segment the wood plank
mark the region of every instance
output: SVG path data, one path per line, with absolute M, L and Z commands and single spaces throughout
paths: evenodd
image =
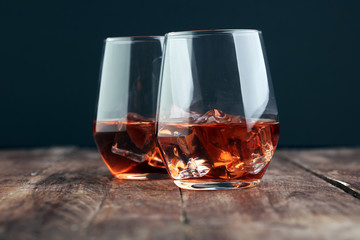
M 288 159 L 308 170 L 325 177 L 324 179 L 333 184 L 341 188 L 356 197 L 360 198 L 360 148 L 337 148 L 335 149 L 324 149 L 302 150 L 287 150 L 286 155 Z
M 169 232 L 177 233 L 174 239 L 182 239 L 182 224 L 180 220 L 181 214 L 179 189 L 170 180 L 136 181 L 125 181 L 117 180 L 112 177 L 96 151 L 71 148 L 55 148 L 26 151 L 0 151 L 0 163 L 3 167 L 0 171 L 1 182 L 0 187 L 0 239 L 113 239 L 114 237 L 122 239 L 164 239 Z M 167 228 L 166 232 L 159 229 Z
M 282 151 L 278 151 L 262 182 L 258 187 L 240 190 L 220 191 L 198 191 L 182 190 L 183 204 L 182 208 L 187 219 L 188 238 L 195 239 L 271 239 L 356 239 L 360 234 L 360 201 L 345 193 L 341 190 L 331 185 L 287 161 Z
M 184 239 L 183 225 L 180 220 L 181 214 L 181 202 L 179 190 L 171 180 L 165 180 L 137 181 L 125 181 L 117 180 L 113 183 L 105 201 L 89 228 L 88 235 L 90 239 L 113 239 L 115 235 L 117 239 L 169 239 L 170 235 L 172 239 Z
M 0 172 L 1 185 L 0 202 L 0 238 L 5 239 L 62 239 L 66 238 L 77 239 L 84 235 L 84 231 L 78 231 L 90 222 L 98 210 L 105 193 L 108 189 L 112 178 L 96 152 L 92 151 L 80 150 L 73 148 L 53 148 L 28 151 L 2 151 L 0 160 L 3 167 Z
M 288 160 L 289 151 L 277 151 L 276 156 L 260 185 L 251 189 L 224 191 L 194 191 L 180 190 L 170 180 L 142 181 L 127 181 L 115 180 L 102 162 L 96 150 L 69 148 L 54 148 L 18 151 L 0 151 L 0 239 L 158 239 L 237 239 L 241 238 L 260 239 L 354 239 L 360 235 L 360 207 L 359 200 L 337 188 Z

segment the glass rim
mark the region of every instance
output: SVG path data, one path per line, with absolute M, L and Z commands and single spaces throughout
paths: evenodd
M 249 34 L 254 33 L 259 34 L 263 33 L 259 30 L 255 29 L 211 29 L 207 30 L 198 30 L 184 31 L 180 31 L 170 32 L 165 35 L 167 37 L 190 37 L 206 35 L 210 36 L 217 35 L 237 34 Z
M 111 37 L 107 37 L 104 41 L 105 43 L 112 42 L 127 42 L 140 41 L 144 41 L 159 40 L 163 40 L 164 38 L 164 36 L 158 35 L 152 35 L 150 36 L 127 36 Z

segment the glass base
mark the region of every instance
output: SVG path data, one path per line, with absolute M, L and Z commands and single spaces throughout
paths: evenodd
M 207 180 L 203 180 L 204 182 L 200 181 L 182 180 L 174 180 L 174 183 L 179 187 L 183 189 L 196 190 L 225 190 L 242 188 L 246 188 L 253 187 L 260 183 L 260 180 L 248 181 L 213 181 L 209 180 L 205 182 Z
M 154 173 L 137 173 L 131 174 L 128 173 L 124 174 L 118 174 L 114 176 L 119 179 L 136 180 L 142 180 L 159 179 L 168 179 L 170 178 L 168 174 Z

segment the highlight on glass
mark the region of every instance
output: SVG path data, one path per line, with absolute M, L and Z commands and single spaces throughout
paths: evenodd
M 157 140 L 162 151 L 166 167 L 177 186 L 187 189 L 207 190 L 240 188 L 255 186 L 260 182 L 271 160 L 277 145 L 279 133 L 278 113 L 271 79 L 265 53 L 261 31 L 255 30 L 205 30 L 203 31 L 173 32 L 166 35 L 157 112 Z
M 105 42 L 101 68 L 99 92 L 96 115 L 93 127 L 94 138 L 99 151 L 105 163 L 113 175 L 120 179 L 134 179 L 167 178 L 168 176 L 162 161 L 155 139 L 155 120 L 157 97 L 163 45 L 163 36 L 149 36 L 147 37 L 129 37 L 107 38 Z

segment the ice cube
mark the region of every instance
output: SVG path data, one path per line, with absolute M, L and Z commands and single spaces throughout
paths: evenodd
M 191 158 L 190 158 L 184 170 L 180 172 L 179 171 L 178 179 L 183 179 L 201 177 L 205 176 L 211 169 L 211 165 L 209 164 L 207 160 L 196 158 L 195 159 Z
M 148 165 L 155 167 L 165 168 L 164 164 L 163 164 L 159 148 L 157 147 L 155 147 L 154 151 L 150 151 L 150 152 L 146 154 L 145 158 L 148 162 Z
M 155 132 L 154 128 L 154 124 L 151 124 L 152 121 L 138 114 L 134 113 L 128 113 L 126 117 L 122 118 L 118 123 L 118 131 L 115 135 L 111 151 L 115 154 L 125 157 L 139 163 L 144 162 L 150 158 L 152 159 L 154 143 L 155 143 L 153 139 Z M 158 163 L 152 163 L 155 165 Z
M 144 162 L 146 159 L 144 155 L 142 154 L 138 154 L 125 149 L 122 149 L 118 147 L 118 143 L 115 143 L 112 147 L 111 152 L 118 155 L 125 157 L 134 161 L 138 163 Z
M 184 153 L 179 145 L 169 145 L 165 151 L 167 154 L 167 163 L 172 177 L 176 179 L 183 179 L 195 177 L 201 177 L 205 175 L 209 172 L 211 168 L 211 164 L 207 160 L 197 157 L 192 158 L 188 156 L 188 155 Z
M 188 156 L 190 156 L 196 152 L 198 143 L 199 141 L 196 135 L 196 132 L 192 129 L 185 129 L 185 130 L 187 134 L 182 134 L 177 138 L 177 142 L 179 147 L 182 152 Z
M 173 158 L 169 160 L 168 166 L 172 177 L 175 177 L 173 178 L 178 179 L 179 177 L 179 173 L 183 171 L 186 167 L 186 165 L 185 161 L 180 158 L 178 157 L 180 156 L 174 156 Z M 176 151 L 175 149 L 174 151 Z
M 258 143 L 258 144 L 256 149 L 254 149 L 250 156 L 251 156 L 249 160 L 245 162 L 244 167 L 248 173 L 254 174 L 258 174 L 270 161 L 272 157 L 274 150 L 271 139 L 271 133 L 269 128 L 264 127 L 259 129 L 257 133 L 253 136 L 255 139 L 250 140 Z
M 202 115 L 193 111 L 187 111 L 180 107 L 174 104 L 171 107 L 169 116 L 167 118 L 171 119 L 175 119 L 182 120 L 182 122 L 190 122 L 194 121 Z
M 137 123 L 146 122 L 151 122 L 154 120 L 147 118 L 146 118 L 141 115 L 136 113 L 130 113 L 132 112 L 128 113 L 125 117 L 120 120 L 120 121 L 125 122 L 139 122 Z
M 218 159 L 214 163 L 214 167 L 226 166 L 234 164 L 234 162 L 238 162 L 240 158 L 239 156 L 234 155 L 227 151 L 220 150 L 221 152 Z
M 199 117 L 196 119 L 195 119 L 194 123 L 200 124 L 213 123 L 228 123 L 229 121 L 229 116 L 226 115 L 226 114 L 221 111 L 217 109 L 212 109 L 200 117 Z
M 245 118 L 243 117 L 230 115 L 225 113 L 220 110 L 216 109 L 212 109 L 203 115 L 199 117 L 197 117 L 194 121 L 194 123 L 200 124 L 217 123 L 240 123 L 245 122 Z

